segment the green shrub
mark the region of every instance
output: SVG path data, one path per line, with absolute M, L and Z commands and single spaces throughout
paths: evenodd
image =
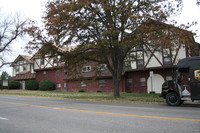
M 97 93 L 102 93 L 104 91 L 100 90 L 97 90 Z
M 3 86 L 3 82 L 4 81 L 0 80 L 0 89 L 9 89 L 9 86 Z
M 53 82 L 49 80 L 44 80 L 40 82 L 39 85 L 39 90 L 44 91 L 48 91 L 55 90 L 55 86 L 54 82 Z
M 0 82 L 0 89 L 3 89 L 1 81 Z
M 155 91 L 150 91 L 149 94 L 156 94 Z
M 79 89 L 78 93 L 79 92 L 85 92 L 85 90 L 83 89 Z
M 125 91 L 128 93 L 132 93 L 132 91 L 130 90 Z
M 0 89 L 9 89 L 9 86 L 3 86 L 1 82 L 0 84 Z
M 28 90 L 38 90 L 38 83 L 34 80 L 27 80 L 25 84 L 25 88 Z
M 20 82 L 18 81 L 13 81 L 15 80 L 9 82 L 9 89 L 20 89 Z
M 1 86 L 0 90 L 1 89 L 9 89 L 9 86 Z M 19 88 L 18 87 L 18 89 L 19 89 Z

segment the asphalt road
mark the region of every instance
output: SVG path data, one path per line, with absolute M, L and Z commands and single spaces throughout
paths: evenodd
M 179 107 L 171 107 L 166 105 L 148 104 L 138 104 L 116 103 L 89 102 L 87 101 L 77 101 L 57 99 L 43 98 L 30 97 L 12 96 L 6 96 L 0 95 L 0 133 L 200 133 L 200 103 L 190 104 L 192 103 L 187 103 Z

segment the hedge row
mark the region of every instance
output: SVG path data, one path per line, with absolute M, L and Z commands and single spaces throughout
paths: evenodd
M 34 80 L 27 80 L 26 83 L 26 89 L 29 90 L 38 90 L 38 89 L 42 91 L 48 91 L 55 90 L 55 86 L 54 82 L 53 82 L 49 80 L 44 80 L 39 83 L 39 86 L 38 83 Z
M 49 80 L 44 80 L 39 83 L 39 86 L 38 83 L 34 80 L 27 80 L 25 83 L 25 89 L 30 90 L 39 90 L 46 91 L 55 90 L 55 86 L 54 82 L 53 82 Z M 10 85 L 6 88 L 2 88 L 5 89 L 20 89 L 20 82 L 18 81 L 10 81 L 9 84 Z
M 20 82 L 18 81 L 10 81 L 8 85 L 9 85 L 9 89 L 19 89 L 20 87 Z

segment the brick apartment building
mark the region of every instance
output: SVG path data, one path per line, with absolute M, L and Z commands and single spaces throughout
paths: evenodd
M 156 48 L 150 48 L 146 43 L 139 47 L 134 47 L 131 51 L 127 56 L 125 61 L 125 65 L 126 69 L 121 81 L 120 86 L 122 92 L 131 91 L 137 93 L 148 93 L 152 91 L 159 93 L 161 92 L 161 87 L 162 83 L 166 80 L 171 80 L 173 77 L 173 73 L 176 67 L 177 62 L 181 59 L 192 56 L 199 56 L 199 45 L 194 41 L 193 46 L 182 45 L 180 44 L 173 47 L 175 48 L 162 49 L 162 51 L 157 51 Z M 101 64 L 101 74 L 94 79 L 95 72 L 94 69 L 95 67 L 99 67 L 96 63 L 92 62 L 86 63 L 82 68 L 81 74 L 81 78 L 77 78 L 75 79 L 68 75 L 67 76 L 67 71 L 64 67 L 65 62 L 61 62 L 61 58 L 59 55 L 41 54 L 43 47 L 32 57 L 19 55 L 16 59 L 12 64 L 13 70 L 13 75 L 15 80 L 19 80 L 23 85 L 25 80 L 29 79 L 35 79 L 38 83 L 43 80 L 50 80 L 54 82 L 56 86 L 56 90 L 71 91 L 76 91 L 80 89 L 83 89 L 88 92 L 97 92 L 95 91 L 111 92 L 113 88 L 113 83 L 111 75 L 105 64 Z M 190 37 L 194 40 L 193 36 L 190 31 L 186 31 Z M 63 51 L 63 48 L 59 50 Z M 132 58 L 133 56 L 138 58 Z

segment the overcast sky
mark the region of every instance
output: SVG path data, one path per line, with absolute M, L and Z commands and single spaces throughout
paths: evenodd
M 47 0 L 0 0 L 0 4 L 1 12 L 2 10 L 5 14 L 9 14 L 13 13 L 18 12 L 24 16 L 24 18 L 30 18 L 31 20 L 38 21 L 40 24 L 41 22 L 41 17 L 43 13 L 45 8 L 44 9 L 45 2 L 49 1 Z M 184 7 L 182 12 L 181 15 L 178 16 L 174 18 L 179 24 L 187 24 L 188 22 L 190 23 L 193 21 L 195 21 L 199 23 L 197 25 L 190 28 L 189 30 L 191 30 L 199 35 L 200 35 L 200 15 L 199 16 L 200 11 L 200 7 L 196 6 L 196 0 L 183 0 L 184 4 L 183 2 Z M 26 54 L 23 49 L 28 40 L 17 40 L 12 46 L 12 53 L 8 56 L 6 56 L 9 61 L 13 61 L 19 54 Z M 7 71 L 10 75 L 12 74 L 12 70 L 7 66 L 0 70 L 0 74 L 3 71 Z M 199 37 L 195 37 L 195 40 L 200 43 L 200 36 Z M 195 31 L 198 30 L 199 28 L 199 31 Z

